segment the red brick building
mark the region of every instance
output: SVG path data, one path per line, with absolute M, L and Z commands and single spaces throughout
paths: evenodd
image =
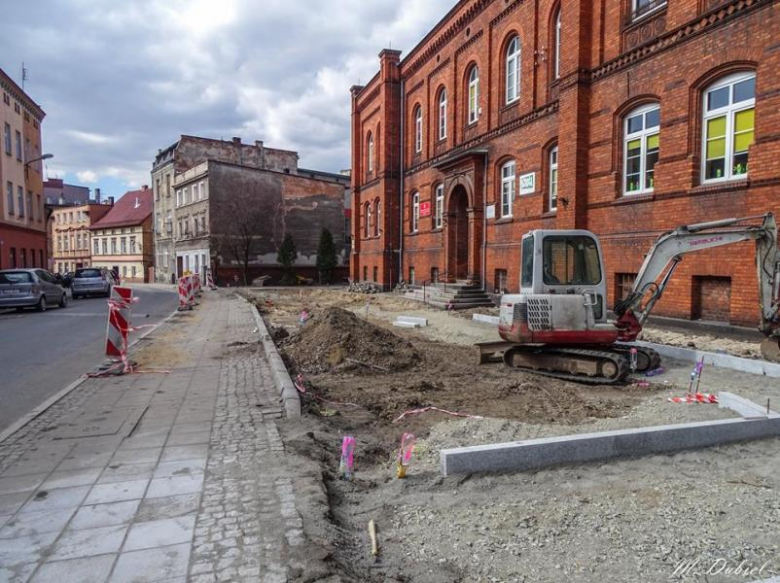
M 780 1 L 766 0 L 462 0 L 401 61 L 399 51 L 381 51 L 379 72 L 366 86 L 352 88 L 353 248 L 350 273 L 355 280 L 377 281 L 389 287 L 401 279 L 417 281 L 468 279 L 482 282 L 488 292 L 519 290 L 520 238 L 530 229 L 588 229 L 601 236 L 608 274 L 610 307 L 632 280 L 656 236 L 680 224 L 780 210 Z M 759 314 L 753 247 L 744 244 L 687 257 L 678 270 L 655 314 L 755 325 Z

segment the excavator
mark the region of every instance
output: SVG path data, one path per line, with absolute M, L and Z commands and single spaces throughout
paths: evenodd
M 780 254 L 777 225 L 773 213 L 758 216 L 721 220 L 682 226 L 660 236 L 649 251 L 628 295 L 613 307 L 616 320 L 608 320 L 606 304 L 606 281 L 601 244 L 597 236 L 587 230 L 534 230 L 522 238 L 520 294 L 503 294 L 500 302 L 499 333 L 502 338 L 503 361 L 508 366 L 547 376 L 590 384 L 609 384 L 622 382 L 630 373 L 651 371 L 660 365 L 660 357 L 654 350 L 629 343 L 637 339 L 654 307 L 662 297 L 676 269 L 687 254 L 747 241 L 755 241 L 761 318 L 759 329 L 767 338 L 762 345 L 762 354 L 768 360 L 780 362 Z

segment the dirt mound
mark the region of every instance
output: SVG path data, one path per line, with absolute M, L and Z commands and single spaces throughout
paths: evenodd
M 351 370 L 370 373 L 396 371 L 408 369 L 420 360 L 420 355 L 410 342 L 385 329 L 358 318 L 355 314 L 339 308 L 329 308 L 319 316 L 313 317 L 300 332 L 282 344 L 285 355 L 291 361 L 298 372 L 317 374 L 326 372 Z

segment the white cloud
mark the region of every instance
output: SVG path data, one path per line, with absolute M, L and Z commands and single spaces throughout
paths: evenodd
M 90 170 L 83 171 L 79 171 L 75 173 L 79 181 L 86 184 L 96 184 L 98 181 L 98 175 L 94 171 Z
M 139 0 L 124 3 L 111 0 L 52 0 L 46 4 L 14 2 L 4 9 L 4 28 L 15 33 L 0 36 L 0 65 L 10 72 L 23 59 L 31 71 L 27 89 L 48 113 L 43 128 L 44 149 L 56 154 L 58 169 L 75 174 L 87 184 L 109 175 L 135 186 L 147 182 L 154 155 L 185 133 L 226 139 L 239 134 L 247 142 L 262 139 L 268 146 L 299 150 L 302 166 L 334 171 L 349 166 L 350 86 L 368 81 L 378 70 L 378 52 L 389 45 L 408 51 L 453 6 L 453 0 L 295 0 L 220 0 Z

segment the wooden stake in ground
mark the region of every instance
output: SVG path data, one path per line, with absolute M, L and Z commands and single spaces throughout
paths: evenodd
M 368 528 L 369 534 L 371 541 L 371 554 L 376 558 L 378 558 L 379 551 L 378 547 L 378 543 L 375 520 L 371 519 L 368 524 Z

